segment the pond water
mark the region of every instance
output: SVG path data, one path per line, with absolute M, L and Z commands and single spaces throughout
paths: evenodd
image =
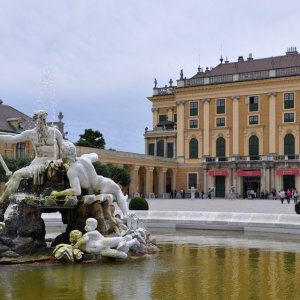
M 108 261 L 100 264 L 48 265 L 34 264 L 26 265 L 0 266 L 0 299 L 11 300 L 46 299 L 74 299 L 78 300 L 107 299 L 300 299 L 300 240 L 295 236 L 262 236 L 246 235 L 242 233 L 202 231 L 162 231 L 155 232 L 161 252 L 155 256 L 122 262 Z

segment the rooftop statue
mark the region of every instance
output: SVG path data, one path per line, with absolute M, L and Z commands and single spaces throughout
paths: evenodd
M 0 199 L 0 221 L 4 219 L 4 214 L 8 204 L 8 199 L 11 194 L 17 191 L 21 181 L 24 179 L 33 178 L 33 184 L 39 184 L 43 183 L 44 174 L 50 162 L 59 158 L 61 150 L 63 139 L 62 135 L 58 129 L 47 126 L 47 112 L 43 111 L 38 111 L 34 113 L 32 118 L 35 123 L 36 127 L 33 129 L 23 131 L 21 134 L 15 135 L 0 135 L 0 141 L 7 143 L 12 143 L 31 142 L 35 153 L 35 157 L 29 166 L 28 166 L 16 171 L 5 185 L 5 190 Z
M 128 196 L 124 196 L 120 187 L 114 181 L 109 178 L 104 177 L 97 174 L 94 167 L 92 163 L 98 161 L 98 156 L 96 153 L 84 154 L 77 158 L 76 152 L 76 148 L 73 143 L 64 140 L 62 150 L 62 158 L 64 163 L 68 164 L 68 169 L 67 174 L 70 184 L 70 188 L 62 191 L 52 191 L 51 196 L 61 197 L 62 196 L 71 196 L 73 195 L 78 196 L 82 194 L 82 189 L 86 189 L 90 195 L 93 194 L 111 194 L 115 196 L 117 203 L 123 214 L 126 218 L 128 215 L 128 209 L 126 200 Z

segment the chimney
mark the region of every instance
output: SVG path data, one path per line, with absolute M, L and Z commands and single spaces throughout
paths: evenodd
M 247 59 L 247 61 L 252 61 L 253 60 L 252 53 L 249 53 L 249 55 Z
M 297 48 L 295 47 L 291 47 L 287 48 L 286 56 L 287 55 L 297 55 L 298 53 Z

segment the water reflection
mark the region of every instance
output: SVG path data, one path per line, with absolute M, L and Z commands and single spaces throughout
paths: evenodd
M 300 253 L 297 240 L 264 239 L 260 237 L 249 237 L 238 235 L 224 235 L 198 232 L 192 234 L 178 232 L 156 235 L 160 243 L 161 253 L 156 257 L 150 257 L 145 259 L 122 262 L 109 261 L 102 264 L 52 265 L 53 266 L 37 265 L 1 266 L 0 279 L 0 300 L 21 299 L 77 299 L 81 300 L 102 299 L 266 299 L 300 299 L 300 289 L 298 283 L 300 272 Z M 282 251 L 283 247 L 288 247 L 289 251 Z M 240 247 L 245 244 L 248 240 L 248 247 Z

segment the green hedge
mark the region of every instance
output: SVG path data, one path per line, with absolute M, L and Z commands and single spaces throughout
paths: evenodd
M 295 212 L 298 214 L 300 214 L 300 201 L 296 203 L 295 206 Z
M 136 197 L 132 199 L 131 200 L 129 204 L 129 210 L 149 210 L 149 206 L 148 203 L 145 198 L 141 197 Z

